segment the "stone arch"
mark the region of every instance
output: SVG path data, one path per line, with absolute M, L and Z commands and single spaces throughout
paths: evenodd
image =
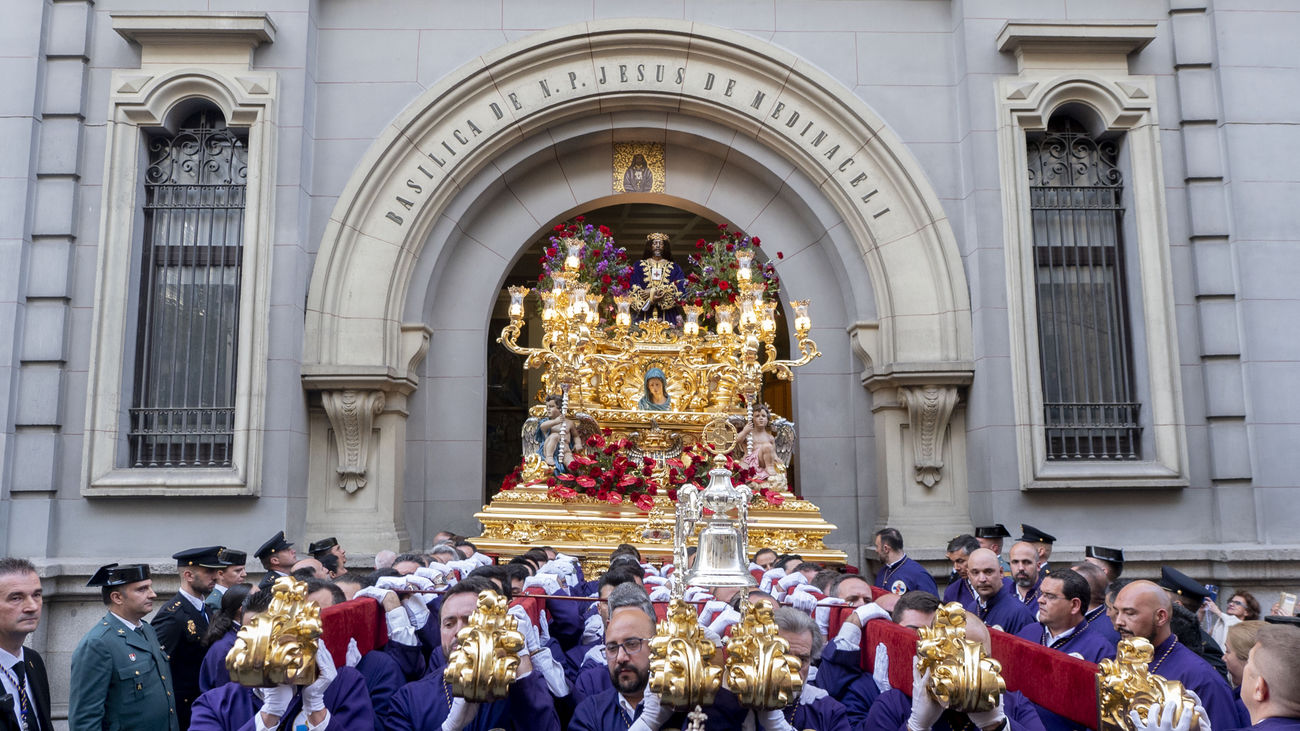
M 422 95 L 390 125 L 363 158 L 332 212 L 317 257 L 308 297 L 303 365 L 304 386 L 320 391 L 334 434 L 361 435 L 384 429 L 384 418 L 405 419 L 431 332 L 412 282 L 428 276 L 449 254 L 424 251 L 430 241 L 443 241 L 471 205 L 468 193 L 512 166 L 530 148 L 527 141 L 568 125 L 582 126 L 598 116 L 608 126 L 654 128 L 644 115 L 671 116 L 730 132 L 733 146 L 759 150 L 805 182 L 818 210 L 838 219 L 839 234 L 830 242 L 837 255 L 864 270 L 870 286 L 840 288 L 868 294 L 873 301 L 847 304 L 858 317 L 842 323 L 862 361 L 862 379 L 876 394 L 878 432 L 892 434 L 887 452 L 915 455 L 877 475 L 883 482 L 916 481 L 933 486 L 944 463 L 944 440 L 959 384 L 969 382 L 971 365 L 969 293 L 952 231 L 918 163 L 875 112 L 824 73 L 785 51 L 743 34 L 684 22 L 622 20 L 577 24 L 538 33 L 471 62 Z M 336 449 L 339 475 L 365 474 L 370 440 L 360 437 Z M 959 526 L 967 521 L 963 481 L 948 480 L 955 493 L 938 498 Z M 387 480 L 396 482 L 380 513 L 401 514 L 400 465 L 389 465 Z M 387 396 L 343 409 L 336 394 L 363 391 Z M 341 531 L 309 504 L 309 525 Z M 378 452 L 398 456 L 381 435 Z

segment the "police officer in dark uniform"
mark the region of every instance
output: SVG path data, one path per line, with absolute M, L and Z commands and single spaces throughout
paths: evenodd
M 223 546 L 209 546 L 182 551 L 172 555 L 177 561 L 181 587 L 179 592 L 159 610 L 152 623 L 162 647 L 169 656 L 177 702 L 177 712 L 181 728 L 188 728 L 191 706 L 200 693 L 199 682 L 200 669 L 207 650 L 201 641 L 207 632 L 209 617 L 204 600 L 216 584 L 216 569 L 231 565 L 222 558 Z
M 996 524 L 976 527 L 974 535 L 982 547 L 993 551 L 998 557 L 1004 576 L 1011 576 L 1010 565 L 1003 555 L 1003 540 L 1011 537 L 1010 533 L 1003 524 Z
M 180 731 L 173 690 L 170 667 L 153 628 L 141 620 L 153 610 L 153 592 L 148 564 L 120 565 L 115 563 L 100 567 L 87 584 L 101 587 L 102 598 L 110 610 L 80 641 L 72 656 L 69 728 L 73 731 L 90 731 L 140 729 Z
M 1125 560 L 1122 549 L 1091 545 L 1085 547 L 1085 560 L 1101 568 L 1106 574 L 1108 581 L 1112 582 L 1121 577 Z
M 1161 566 L 1161 579 L 1156 583 L 1168 592 L 1172 600 L 1188 610 L 1182 617 L 1183 621 L 1177 621 L 1179 617 L 1171 618 L 1171 626 L 1181 642 L 1207 662 L 1226 679 L 1228 675 L 1222 649 L 1199 622 L 1196 612 L 1204 601 L 1210 598 L 1210 593 L 1204 586 L 1180 571 L 1168 566 Z
M 283 531 L 278 531 L 275 535 L 260 546 L 254 554 L 262 563 L 266 570 L 266 574 L 259 583 L 259 590 L 269 590 L 277 578 L 289 575 L 292 567 L 296 560 L 296 552 L 292 549 L 293 543 L 287 541 Z

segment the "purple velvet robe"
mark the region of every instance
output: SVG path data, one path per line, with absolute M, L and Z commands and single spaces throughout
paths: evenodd
M 1207 662 L 1180 642 L 1172 635 L 1156 646 L 1152 661 L 1149 665 L 1149 671 L 1167 679 L 1179 681 L 1188 689 L 1196 693 L 1210 717 L 1211 725 L 1214 729 L 1231 729 L 1238 725 L 1237 711 L 1230 687 L 1221 675 Z
M 509 731 L 560 731 L 560 721 L 545 681 L 539 672 L 534 671 L 512 684 L 507 698 L 480 706 L 473 720 L 464 731 L 487 731 L 503 727 Z M 452 699 L 439 667 L 420 679 L 403 686 L 393 697 L 387 714 L 381 718 L 386 731 L 438 731 L 449 713 Z
M 891 689 L 881 694 L 872 707 L 866 723 L 861 727 L 860 731 L 906 731 L 907 721 L 911 713 L 911 699 L 899 689 Z M 1009 723 L 1008 731 L 1045 731 L 1032 703 L 1018 692 L 1006 692 L 1003 697 L 1003 707 Z M 965 714 L 946 711 L 932 727 L 932 731 L 968 731 L 971 725 Z
M 919 590 L 938 595 L 937 586 L 934 580 L 920 564 L 909 557 L 905 556 L 892 567 L 886 566 L 881 568 L 876 577 L 874 585 L 896 594 L 901 594 L 907 591 Z
M 190 731 L 254 731 L 256 724 L 254 716 L 263 705 L 252 689 L 231 682 L 203 693 L 194 703 Z M 344 667 L 338 669 L 338 675 L 326 691 L 324 700 L 331 717 L 329 728 L 351 731 L 370 731 L 376 727 L 373 707 L 362 676 L 355 669 Z M 302 708 L 301 695 L 297 693 L 281 720 L 280 728 L 288 730 Z
M 226 656 L 233 647 L 237 638 L 238 628 L 232 628 L 226 634 L 219 638 L 210 645 L 200 667 L 199 680 L 199 687 L 200 693 L 204 693 L 213 688 L 224 685 L 231 681 L 225 663 Z
M 986 607 L 981 609 L 977 599 L 969 604 L 963 605 L 966 610 L 975 614 L 988 626 L 1013 634 L 1019 632 L 1024 626 L 1035 622 L 1035 615 L 1017 598 L 1004 580 L 1003 588 L 989 600 Z

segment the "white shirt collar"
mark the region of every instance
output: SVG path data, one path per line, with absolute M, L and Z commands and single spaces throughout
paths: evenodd
M 1060 640 L 1068 637 L 1078 630 L 1081 627 L 1085 624 L 1082 622 L 1070 628 L 1057 635 L 1053 635 L 1050 630 L 1044 624 L 1044 633 L 1046 636 L 1046 640 L 1045 645 L 1050 646 Z
M 886 565 L 886 568 L 892 570 L 898 567 L 901 563 L 905 561 L 907 557 L 904 553 L 898 560 L 892 563 Z
M 617 693 L 616 696 L 619 707 L 631 718 L 635 720 L 636 716 L 636 709 L 621 693 Z
M 115 613 L 110 610 L 110 614 L 116 618 L 133 631 L 141 626 L 143 624 L 140 622 L 132 623 L 126 619 Z
M 9 670 L 17 663 L 23 662 L 25 658 L 24 653 L 24 649 L 20 646 L 18 655 L 15 656 L 2 648 L 0 648 L 0 668 L 4 668 L 5 670 Z
M 227 587 L 224 586 L 218 583 L 214 585 L 214 590 L 219 596 L 223 596 L 226 591 L 227 591 Z
M 201 613 L 204 611 L 204 599 L 191 595 L 183 586 L 179 593 L 196 609 Z

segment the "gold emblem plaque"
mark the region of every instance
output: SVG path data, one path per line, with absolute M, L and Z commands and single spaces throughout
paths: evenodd
M 663 144 L 655 142 L 615 142 L 613 146 L 613 162 L 612 189 L 614 193 L 661 193 L 665 191 L 665 153 Z

